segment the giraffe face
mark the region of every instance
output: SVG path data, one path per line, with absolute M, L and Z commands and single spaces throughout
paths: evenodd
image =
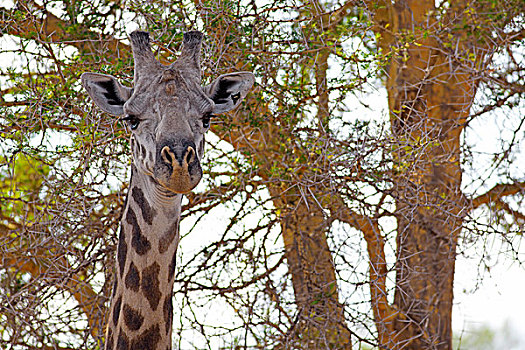
M 176 62 L 168 66 L 163 65 L 156 60 L 149 45 L 149 34 L 144 32 L 134 32 L 130 35 L 135 63 L 134 88 L 123 87 L 113 76 L 94 73 L 83 73 L 82 84 L 96 104 L 105 112 L 122 117 L 127 123 L 131 133 L 131 145 L 134 163 L 138 172 L 151 178 L 155 184 L 166 190 L 177 193 L 185 193 L 192 190 L 199 182 L 202 177 L 202 168 L 200 163 L 204 150 L 204 134 L 209 129 L 211 117 L 215 114 L 227 112 L 237 107 L 254 83 L 253 73 L 239 72 L 222 75 L 207 86 L 201 86 L 199 58 L 202 34 L 198 32 L 185 33 L 182 53 Z
M 204 152 L 204 134 L 209 128 L 215 104 L 211 98 L 206 95 L 202 87 L 196 83 L 189 77 L 184 77 L 184 72 L 170 66 L 164 69 L 157 75 L 148 77 L 144 83 L 136 87 L 133 94 L 123 105 L 124 117 L 131 132 L 131 145 L 134 163 L 138 171 L 153 178 L 155 183 L 172 192 L 183 193 L 190 191 L 198 184 L 202 176 L 201 160 Z M 152 81 L 148 84 L 149 77 Z

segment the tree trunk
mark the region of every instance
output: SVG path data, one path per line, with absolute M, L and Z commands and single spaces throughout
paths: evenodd
M 453 284 L 457 242 L 467 205 L 461 190 L 462 171 L 460 165 L 460 135 L 465 123 L 475 92 L 474 77 L 436 49 L 440 45 L 428 39 L 423 45 L 410 45 L 401 58 L 391 62 L 387 84 L 391 117 L 391 129 L 397 145 L 394 151 L 394 194 L 396 201 L 397 236 L 395 306 L 399 313 L 393 324 L 394 337 L 390 337 L 391 344 L 384 344 L 389 348 L 418 349 L 452 349 L 451 317 L 453 298 Z
M 400 313 L 393 323 L 395 344 L 389 344 L 389 348 L 418 349 L 452 349 L 451 317 L 453 296 L 453 286 L 456 246 L 461 224 L 459 209 L 455 204 L 454 195 L 451 190 L 442 185 L 432 185 L 431 181 L 417 185 L 411 184 L 398 184 L 399 197 L 396 201 L 396 212 L 398 224 L 396 267 L 396 282 L 394 304 Z M 460 184 L 455 181 L 450 188 Z M 445 201 L 440 194 L 445 194 Z
M 384 333 L 378 335 L 383 349 L 452 349 L 451 319 L 453 299 L 453 284 L 457 241 L 468 206 L 461 191 L 462 171 L 460 165 L 460 137 L 476 92 L 478 78 L 485 58 L 465 30 L 462 2 L 451 5 L 447 13 L 440 18 L 435 15 L 435 1 L 402 0 L 394 3 L 383 1 L 374 13 L 379 47 L 385 55 L 390 54 L 386 67 L 391 129 L 394 138 L 393 193 L 396 205 L 395 214 L 397 220 L 396 283 L 393 309 L 395 313 L 393 322 Z M 378 330 L 382 329 L 380 320 L 376 320 Z
M 322 212 L 317 204 L 310 198 L 306 199 L 299 194 L 289 190 L 284 194 L 278 194 L 277 189 L 272 189 L 272 193 L 277 193 L 276 207 L 284 208 L 281 221 L 282 235 L 285 248 L 285 253 L 291 275 L 298 315 L 295 323 L 283 345 L 287 349 L 351 349 L 350 333 L 345 322 L 343 305 L 339 303 L 338 289 L 334 264 L 327 240 L 326 234 L 329 227 Z

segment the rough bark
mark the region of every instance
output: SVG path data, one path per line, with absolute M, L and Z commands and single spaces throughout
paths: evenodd
M 328 245 L 327 234 L 329 226 L 323 212 L 311 196 L 304 196 L 292 190 L 283 193 L 273 187 L 270 192 L 275 193 L 274 202 L 278 208 L 283 208 L 281 216 L 281 227 L 286 256 L 292 281 L 298 315 L 293 326 L 289 331 L 288 338 L 283 341 L 284 348 L 303 349 L 351 349 L 350 331 L 347 327 L 344 315 L 344 307 L 339 301 L 337 281 L 332 255 Z
M 416 349 L 426 348 L 449 349 L 452 345 L 451 320 L 455 255 L 458 235 L 462 226 L 462 217 L 465 213 L 465 204 L 460 189 L 462 176 L 459 151 L 461 125 L 465 119 L 474 94 L 472 89 L 467 82 L 471 77 L 444 70 L 432 68 L 427 77 L 423 66 L 435 55 L 431 50 L 413 47 L 408 54 L 410 58 L 405 66 L 402 62 L 393 62 L 390 70 L 391 74 L 387 86 L 392 117 L 392 131 L 401 146 L 394 154 L 398 163 L 395 176 L 396 215 L 398 224 L 395 304 L 406 317 L 396 319 L 394 327 L 396 332 L 404 334 L 400 339 L 396 339 L 396 345 Z M 430 77 L 440 76 L 446 83 L 429 81 Z M 447 67 L 446 62 L 439 62 L 431 67 Z M 426 145 L 426 152 L 419 154 L 421 145 Z
M 397 311 L 390 334 L 380 335 L 382 347 L 390 349 L 452 349 L 452 336 L 451 321 L 453 297 L 453 285 L 456 249 L 458 238 L 467 209 L 467 204 L 461 191 L 462 172 L 460 166 L 460 135 L 473 101 L 477 85 L 475 74 L 484 58 L 478 56 L 471 66 L 462 65 L 440 42 L 440 37 L 423 35 L 437 23 L 431 15 L 435 2 L 398 1 L 393 5 L 385 4 L 376 14 L 380 29 L 375 30 L 380 34 L 379 45 L 386 53 L 393 47 L 398 50 L 387 63 L 387 76 L 386 85 L 391 116 L 391 130 L 397 146 L 393 151 L 395 162 L 393 173 L 397 225 L 396 280 L 394 306 Z M 461 35 L 457 38 L 459 45 L 458 56 L 464 55 L 468 50 L 468 41 Z

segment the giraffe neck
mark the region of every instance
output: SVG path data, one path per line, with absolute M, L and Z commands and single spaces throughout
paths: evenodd
M 122 220 L 117 252 L 117 259 L 115 283 L 111 301 L 111 308 L 106 337 L 106 350 L 121 349 L 171 349 L 172 313 L 172 295 L 177 248 L 179 239 L 179 225 L 182 195 L 162 193 L 149 177 L 140 173 L 132 165 L 132 176 Z

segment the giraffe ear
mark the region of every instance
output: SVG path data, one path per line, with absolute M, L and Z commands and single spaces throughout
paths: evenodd
M 108 75 L 93 73 L 82 73 L 81 78 L 82 84 L 94 102 L 99 108 L 108 113 L 113 115 L 120 116 L 124 114 L 123 107 L 124 103 L 129 99 L 132 93 L 132 89 L 121 85 L 115 77 Z
M 205 93 L 215 102 L 215 107 L 212 113 L 217 114 L 227 112 L 236 108 L 245 97 L 255 81 L 254 75 L 249 72 L 237 72 L 219 76 L 218 78 L 209 85 L 204 88 Z

